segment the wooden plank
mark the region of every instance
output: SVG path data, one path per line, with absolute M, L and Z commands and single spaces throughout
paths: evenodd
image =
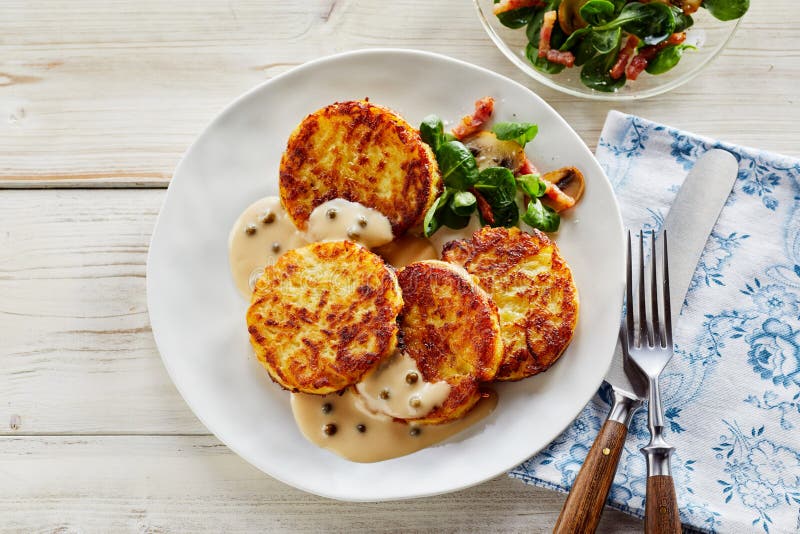
M 491 68 L 529 86 L 554 105 L 593 148 L 608 109 L 619 109 L 696 132 L 792 155 L 800 155 L 796 125 L 800 119 L 796 83 L 800 70 L 800 28 L 793 22 L 797 5 L 791 0 L 754 2 L 730 48 L 700 78 L 667 95 L 646 101 L 614 104 L 579 100 L 542 87 L 526 77 L 501 55 L 484 33 L 469 2 L 461 0 L 376 2 L 369 0 L 315 0 L 301 3 L 272 0 L 177 0 L 165 3 L 159 0 L 52 0 L 46 1 L 6 0 L 0 19 L 0 119 L 0 187 L 165 186 L 183 151 L 222 107 L 247 89 L 297 64 L 339 51 L 380 46 L 419 48 L 449 55 Z
M 37 433 L 207 433 L 182 400 L 167 375 L 153 342 L 146 309 L 145 270 L 147 249 L 154 222 L 165 192 L 158 190 L 66 190 L 38 191 L 0 190 L 0 385 L 0 434 Z
M 412 531 L 461 532 L 550 532 L 565 497 L 554 492 L 528 486 L 504 476 L 468 490 L 442 496 L 409 501 L 380 503 L 342 503 L 309 495 L 274 480 L 244 462 L 212 437 L 151 437 L 6 437 L 0 438 L 0 516 L 0 532 L 214 532 L 273 531 L 380 532 Z M 607 509 L 599 533 L 640 533 L 641 521 Z

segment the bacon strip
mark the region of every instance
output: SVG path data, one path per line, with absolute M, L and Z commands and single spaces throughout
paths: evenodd
M 461 120 L 461 122 L 452 129 L 452 134 L 459 140 L 464 139 L 480 131 L 483 126 L 490 118 L 493 112 L 494 104 L 494 98 L 487 96 L 476 101 L 474 114 L 465 116 Z
M 490 225 L 492 225 L 496 222 L 490 205 L 483 195 L 476 189 L 477 188 L 472 187 L 468 190 L 476 197 L 477 203 L 477 207 L 480 214 L 484 221 Z
M 532 7 L 543 7 L 547 3 L 543 0 L 504 0 L 494 6 L 493 11 L 496 16 L 502 13 L 518 9 Z
M 517 176 L 533 174 L 539 175 L 540 173 L 533 163 L 528 159 L 527 155 L 523 152 L 524 159 L 522 163 L 517 171 Z
M 562 51 L 551 49 L 547 51 L 546 56 L 545 56 L 548 61 L 566 66 L 567 67 L 573 67 L 575 62 L 575 58 L 574 54 L 570 51 Z
M 673 33 L 668 39 L 664 41 L 664 46 L 674 45 L 683 43 L 686 39 L 686 32 L 680 32 L 678 33 Z
M 569 51 L 561 51 L 551 48 L 550 42 L 557 18 L 557 11 L 547 11 L 543 17 L 543 24 L 541 29 L 538 53 L 539 58 L 545 58 L 549 61 L 569 67 L 574 66 L 575 58 L 573 53 Z
M 546 11 L 543 16 L 543 23 L 541 28 L 539 45 L 538 50 L 538 56 L 541 58 L 546 58 L 548 53 L 551 49 L 550 41 L 552 36 L 552 32 L 557 18 L 557 11 Z
M 625 69 L 625 73 L 628 80 L 636 80 L 640 74 L 644 71 L 648 64 L 648 60 L 640 54 L 634 57 Z
M 551 201 L 551 207 L 557 212 L 561 212 L 574 206 L 576 201 L 570 196 L 565 193 L 555 184 L 554 184 L 545 180 L 547 187 L 545 194 Z
M 626 77 L 630 80 L 636 80 L 641 73 L 645 70 L 650 60 L 654 58 L 656 54 L 668 46 L 672 45 L 676 45 L 684 42 L 686 38 L 686 32 L 674 33 L 667 39 L 657 45 L 646 46 L 640 49 L 637 54 L 630 62 L 625 70 Z
M 700 8 L 702 1 L 700 0 L 673 0 L 672 4 L 677 4 L 683 10 L 685 14 L 690 15 L 696 12 Z
M 616 62 L 609 72 L 612 79 L 616 80 L 622 77 L 625 72 L 628 62 L 633 54 L 640 40 L 634 35 L 629 35 L 624 46 L 619 54 Z

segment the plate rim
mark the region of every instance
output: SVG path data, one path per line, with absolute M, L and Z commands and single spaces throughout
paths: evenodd
M 624 241 L 624 227 L 620 207 L 609 178 L 588 146 L 561 114 L 533 90 L 514 80 L 484 67 L 439 53 L 409 48 L 375 47 L 341 52 L 320 57 L 300 64 L 271 78 L 264 80 L 235 98 L 218 111 L 195 136 L 177 163 L 158 213 L 149 242 L 146 269 L 146 300 L 151 331 L 162 362 L 172 383 L 194 415 L 212 435 L 243 460 L 266 475 L 287 485 L 308 493 L 322 497 L 345 502 L 381 502 L 407 500 L 445 494 L 470 488 L 502 475 L 548 446 L 530 452 L 523 458 L 515 459 L 499 471 L 462 481 L 448 488 L 410 493 L 402 492 L 397 494 L 363 497 L 338 494 L 334 491 L 326 492 L 294 480 L 290 481 L 265 470 L 252 459 L 213 430 L 186 396 L 173 368 L 160 349 L 159 335 L 150 318 L 154 298 L 151 286 L 153 245 L 161 223 L 164 207 L 170 198 L 175 177 L 180 173 L 197 142 L 219 121 L 250 96 L 277 81 L 313 68 L 320 64 L 355 57 L 388 54 L 422 57 L 456 64 L 461 67 L 476 71 L 521 89 L 553 112 L 555 119 L 574 134 L 594 161 L 613 200 L 613 221 L 618 230 L 620 244 Z M 564 432 L 591 400 L 604 380 L 611 363 L 612 344 L 608 349 L 609 356 L 601 376 L 597 377 L 596 385 L 575 414 L 565 422 L 556 436 Z M 619 294 L 617 315 L 621 314 L 623 285 L 619 284 Z

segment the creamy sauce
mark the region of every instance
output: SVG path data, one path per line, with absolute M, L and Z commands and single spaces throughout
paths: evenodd
M 424 381 L 414 359 L 403 352 L 398 351 L 355 385 L 358 392 L 362 397 L 365 405 L 372 411 L 403 419 L 421 418 L 443 403 L 450 393 L 450 386 L 446 381 L 430 382 Z
M 303 246 L 307 243 L 304 235 L 297 230 L 281 206 L 278 197 L 271 196 L 260 199 L 249 206 L 238 218 L 231 231 L 229 238 L 229 262 L 234 282 L 241 293 L 249 300 L 256 280 L 262 273 L 265 267 L 274 263 L 280 255 L 289 250 Z
M 393 236 L 390 221 L 383 214 L 376 210 L 348 200 L 338 198 L 326 202 L 316 207 L 311 213 L 308 221 L 307 232 L 309 241 L 334 241 L 349 240 L 357 242 L 370 248 L 380 246 L 392 242 Z
M 421 261 L 431 259 L 438 259 L 439 255 L 430 240 L 420 237 L 410 235 L 406 235 L 390 243 L 375 250 L 385 261 L 397 268 L 401 268 L 417 261 Z
M 297 230 L 281 205 L 278 197 L 269 195 L 248 206 L 235 222 L 229 237 L 229 262 L 234 282 L 243 296 L 249 300 L 256 281 L 266 266 L 272 265 L 284 252 L 317 241 L 352 240 L 370 248 L 381 247 L 374 251 L 381 255 L 388 263 L 399 268 L 416 261 L 439 258 L 437 252 L 429 239 L 412 236 L 404 236 L 394 241 L 390 221 L 380 212 L 357 203 L 335 198 L 317 207 L 310 216 L 307 233 Z
M 489 391 L 466 416 L 450 423 L 435 425 L 418 425 L 395 421 L 388 416 L 371 412 L 365 405 L 358 394 L 349 389 L 342 394 L 333 394 L 322 396 L 298 393 L 292 394 L 291 403 L 294 416 L 299 428 L 308 440 L 349 460 L 364 463 L 381 461 L 406 455 L 438 443 L 462 431 L 488 416 L 497 405 L 497 394 Z

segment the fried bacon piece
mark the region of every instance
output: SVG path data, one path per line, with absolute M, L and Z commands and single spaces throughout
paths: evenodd
M 560 51 L 551 48 L 550 42 L 557 18 L 557 11 L 547 11 L 544 15 L 540 36 L 538 55 L 541 58 L 545 58 L 549 61 L 569 67 L 574 66 L 575 58 L 573 53 L 569 51 Z
M 634 35 L 629 35 L 624 46 L 621 50 L 619 54 L 616 62 L 609 73 L 612 79 L 617 80 L 623 75 L 630 59 L 639 43 L 639 39 Z
M 676 5 L 682 9 L 685 14 L 690 15 L 696 12 L 700 7 L 702 3 L 702 0 L 672 0 L 672 4 Z
M 487 96 L 476 101 L 474 114 L 465 116 L 461 120 L 461 122 L 452 129 L 452 134 L 459 140 L 467 138 L 481 130 L 483 126 L 490 118 L 493 112 L 494 106 L 494 98 Z
M 468 190 L 476 197 L 478 210 L 481 216 L 486 223 L 490 225 L 494 224 L 495 220 L 491 206 L 485 198 L 476 188 L 473 187 Z
M 551 49 L 550 43 L 554 26 L 557 19 L 557 11 L 546 11 L 543 16 L 543 21 L 540 34 L 540 38 L 538 50 L 538 56 L 541 58 L 546 58 L 547 54 Z
M 539 175 L 540 174 L 538 170 L 535 166 L 529 159 L 524 152 L 522 154 L 524 159 L 523 159 L 522 163 L 517 171 L 517 176 L 533 174 Z
M 573 67 L 575 62 L 575 58 L 574 54 L 570 51 L 561 51 L 552 49 L 547 52 L 545 58 L 551 62 L 563 65 L 567 67 Z
M 646 46 L 640 49 L 635 57 L 629 63 L 625 70 L 626 77 L 630 80 L 636 80 L 641 73 L 645 70 L 650 60 L 654 58 L 656 54 L 668 46 L 673 45 L 680 44 L 684 42 L 686 38 L 686 32 L 674 33 L 664 41 L 656 45 Z
M 629 80 L 636 80 L 641 73 L 645 70 L 648 64 L 648 60 L 640 54 L 634 57 L 627 66 L 625 70 L 626 78 Z
M 544 195 L 551 201 L 550 205 L 557 213 L 568 209 L 574 206 L 576 201 L 570 196 L 563 192 L 557 185 L 542 178 L 547 183 L 547 188 Z
M 495 5 L 493 9 L 494 14 L 498 15 L 502 13 L 518 9 L 532 7 L 542 7 L 547 3 L 543 0 L 503 0 Z

